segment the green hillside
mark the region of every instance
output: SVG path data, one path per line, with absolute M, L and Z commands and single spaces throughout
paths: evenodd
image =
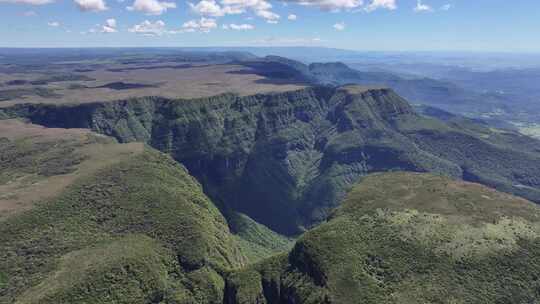
M 234 235 L 239 244 L 243 254 L 247 257 L 250 263 L 256 262 L 267 257 L 280 253 L 289 251 L 294 246 L 294 240 L 279 234 L 273 231 L 267 227 L 257 222 L 245 215 L 240 213 L 235 212 L 226 217 Z
M 540 260 L 540 208 L 529 202 L 476 184 L 454 181 L 444 177 L 409 173 L 372 174 L 353 189 L 340 207 L 333 214 L 329 221 L 306 233 L 297 243 L 288 256 L 279 256 L 237 272 L 230 277 L 226 294 L 228 303 L 534 303 L 538 300 Z
M 221 303 L 224 284 L 222 273 L 247 262 L 230 233 L 224 218 L 203 193 L 201 187 L 183 168 L 170 158 L 146 147 L 141 153 L 137 153 L 90 174 L 83 175 L 54 197 L 46 201 L 37 203 L 27 211 L 7 217 L 0 226 L 0 303 L 158 303 L 162 301 L 169 303 Z M 46 163 L 51 160 L 45 157 L 41 160 Z

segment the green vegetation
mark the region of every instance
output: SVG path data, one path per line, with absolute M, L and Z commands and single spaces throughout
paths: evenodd
M 32 138 L 22 138 L 10 141 L 6 138 L 0 138 L 0 148 L 1 152 L 0 163 L 0 182 L 7 181 L 26 174 L 35 174 L 41 176 L 50 176 L 69 173 L 75 170 L 74 166 L 80 163 L 84 157 L 76 152 L 76 149 L 82 147 L 83 143 L 77 140 L 71 139 L 60 139 L 57 141 L 51 141 L 37 142 Z M 42 152 L 47 151 L 47 153 Z
M 172 100 L 156 97 L 71 106 L 21 105 L 1 110 L 3 117 L 23 116 L 34 122 L 53 127 L 85 127 L 115 137 L 121 142 L 144 141 L 177 159 L 136 143 L 140 148 L 123 145 L 87 131 L 43 128 L 30 132 L 15 124 L 0 127 L 9 137 L 0 139 L 0 187 L 7 187 L 24 176 L 26 185 L 36 186 L 53 177 L 70 178 L 64 188 L 20 212 L 6 216 L 0 226 L 0 302 L 13 303 L 316 303 L 530 303 L 538 297 L 540 210 L 530 202 L 477 185 L 460 182 L 442 176 L 475 180 L 528 197 L 536 198 L 540 143 L 512 133 L 495 130 L 456 117 L 440 121 L 417 115 L 407 102 L 389 90 L 347 86 L 339 89 L 320 87 L 285 93 L 241 97 L 231 94 L 193 100 Z M 293 236 L 320 222 L 325 222 L 293 241 L 258 223 Z M 185 165 L 217 203 L 224 215 L 203 192 L 201 186 L 178 161 Z M 439 175 L 404 173 L 374 174 L 383 171 L 429 171 Z M 128 147 L 120 157 L 110 152 L 115 147 Z M 55 140 L 35 140 L 44 132 Z M 67 137 L 67 131 L 80 132 L 76 137 Z M 349 191 L 341 207 L 332 210 Z M 87 169 L 91 164 L 100 165 L 94 170 Z M 27 135 L 14 136 L 16 130 Z M 117 161 L 104 163 L 110 157 Z
M 540 209 L 530 202 L 498 191 L 513 193 L 540 203 L 540 142 L 512 132 L 497 130 L 480 123 L 434 109 L 424 109 L 425 116 L 417 114 L 407 102 L 390 90 L 374 85 L 374 80 L 396 84 L 412 97 L 458 95 L 465 93 L 436 81 L 402 79 L 382 73 L 359 73 L 339 63 L 306 65 L 274 56 L 261 60 L 234 53 L 209 56 L 222 64 L 236 58 L 250 60 L 222 65 L 181 64 L 198 59 L 187 54 L 164 56 L 173 61 L 163 64 L 158 57 L 136 55 L 87 61 L 78 57 L 69 62 L 46 65 L 55 72 L 42 78 L 30 77 L 45 65 L 28 66 L 28 72 L 15 63 L 2 70 L 29 74 L 7 82 L 0 94 L 0 100 L 23 99 L 0 107 L 0 303 L 35 304 L 80 303 L 240 304 L 421 303 L 537 303 L 540 296 Z M 290 92 L 283 85 L 297 88 L 307 82 L 342 83 L 362 81 L 370 86 L 312 87 Z M 130 72 L 129 83 L 100 79 L 104 70 L 121 75 Z M 67 94 L 46 104 L 24 103 L 30 96 L 57 97 L 56 92 Z M 229 93 L 205 98 L 181 99 L 177 96 L 208 96 L 210 85 L 217 93 L 237 89 L 240 95 Z M 75 68 L 96 76 L 93 88 L 78 82 L 94 80 L 82 74 L 69 74 Z M 155 85 L 146 85 L 145 73 L 156 75 Z M 261 91 L 272 88 L 281 93 L 241 95 Z M 497 189 L 461 182 L 459 178 L 481 183 Z M 44 128 L 8 118 L 24 118 Z M 64 82 L 44 88 L 30 86 Z M 166 97 L 144 96 L 163 92 Z
M 90 175 L 102 168 L 134 155 L 143 151 L 144 144 L 137 143 L 118 145 L 114 139 L 82 129 L 73 130 L 52 128 L 44 128 L 40 126 L 25 123 L 18 120 L 1 120 L 0 125 L 0 134 L 6 137 L 0 137 L 0 221 L 13 215 L 30 209 L 36 204 L 55 197 L 61 193 L 78 178 Z
M 136 303 L 160 302 L 165 296 L 171 296 L 166 292 L 178 288 L 175 273 L 169 273 L 171 269 L 178 268 L 172 252 L 166 250 L 160 243 L 142 235 L 131 235 L 124 238 L 66 254 L 60 260 L 57 270 L 52 273 L 39 284 L 29 289 L 19 298 L 18 303 Z
M 30 96 L 37 96 L 45 98 L 50 98 L 59 97 L 60 95 L 56 93 L 54 89 L 41 87 L 34 87 L 32 88 L 8 89 L 0 90 L 0 102 Z
M 221 303 L 224 283 L 221 275 L 229 269 L 242 265 L 245 260 L 229 232 L 224 218 L 202 192 L 201 187 L 173 160 L 155 151 L 147 151 L 100 170 L 95 174 L 79 179 L 56 198 L 38 205 L 29 211 L 6 219 L 0 227 L 0 271 L 1 275 L 0 303 L 45 303 L 99 302 L 108 303 L 143 303 L 164 301 L 164 303 Z
M 275 258 L 235 273 L 228 282 L 230 303 L 255 303 L 252 299 L 261 298 L 270 303 L 532 303 L 538 299 L 537 291 L 540 286 L 536 276 L 540 268 L 540 209 L 530 202 L 477 185 L 454 181 L 444 177 L 405 173 L 389 173 L 370 176 L 352 190 L 341 207 L 337 209 L 329 221 L 303 235 L 288 257 L 276 262 Z M 279 301 L 284 295 L 288 301 Z
M 0 121 L 0 132 L 9 137 L 0 139 L 0 171 L 2 179 L 0 189 L 13 192 L 8 196 L 4 192 L 0 198 L 0 206 L 10 212 L 3 214 L 0 230 L 0 303 L 221 303 L 225 286 L 223 276 L 231 270 L 251 261 L 257 261 L 276 253 L 288 251 L 292 246 L 292 241 L 257 223 L 245 215 L 232 212 L 229 224 L 203 193 L 199 184 L 187 174 L 185 169 L 167 156 L 138 144 L 118 144 L 112 139 L 83 130 L 48 129 L 14 120 Z M 229 233 L 228 224 L 233 227 L 235 235 Z
M 505 192 L 516 194 L 540 203 L 540 142 L 515 133 L 497 131 L 469 120 L 449 119 L 442 121 L 418 115 L 408 103 L 389 89 L 371 89 L 364 87 L 346 86 L 341 88 L 317 87 L 282 93 L 264 94 L 242 97 L 232 94 L 190 100 L 155 97 L 135 98 L 119 101 L 66 106 L 44 105 L 18 105 L 0 110 L 7 117 L 22 116 L 42 125 L 68 128 L 83 127 L 114 137 L 121 142 L 139 141 L 147 143 L 185 165 L 204 187 L 207 194 L 224 209 L 230 209 L 244 214 L 275 231 L 290 236 L 295 236 L 325 220 L 331 210 L 338 205 L 352 185 L 370 173 L 393 171 L 429 172 L 481 183 Z
M 8 280 L 7 275 L 1 272 L 0 273 L 0 288 L 4 288 L 7 284 Z
M 488 93 L 481 93 L 476 89 L 469 88 L 465 89 L 449 81 L 422 77 L 408 77 L 394 73 L 383 71 L 376 71 L 356 70 L 340 62 L 314 63 L 307 65 L 290 59 L 274 56 L 264 57 L 265 64 L 264 68 L 271 70 L 276 64 L 280 64 L 281 75 L 300 74 L 295 78 L 308 80 L 312 83 L 337 86 L 351 84 L 356 84 L 364 86 L 388 87 L 395 91 L 401 96 L 416 104 L 430 105 L 449 110 L 455 113 L 470 114 L 479 117 L 493 111 L 507 108 L 508 100 L 498 94 Z M 500 87 L 492 90 L 499 91 Z
M 289 251 L 294 244 L 293 240 L 277 233 L 271 230 L 265 226 L 256 222 L 244 214 L 238 213 L 234 213 L 226 218 L 232 228 L 232 231 L 241 248 L 243 253 L 249 260 L 252 263 L 275 254 Z

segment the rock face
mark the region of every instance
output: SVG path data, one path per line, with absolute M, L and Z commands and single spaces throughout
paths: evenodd
M 21 105 L 1 110 L 0 117 L 23 116 L 35 123 L 51 127 L 76 128 L 89 128 L 97 132 L 115 137 L 121 142 L 142 141 L 172 156 L 187 167 L 190 173 L 198 179 L 205 191 L 222 209 L 230 209 L 242 212 L 281 233 L 295 234 L 325 219 L 329 210 L 338 204 L 352 184 L 368 173 L 400 170 L 429 172 L 478 181 L 540 202 L 540 144 L 512 134 L 500 134 L 478 127 L 458 126 L 418 116 L 406 101 L 388 89 L 368 89 L 356 86 L 336 88 L 321 86 L 291 92 L 241 97 L 230 94 L 191 100 L 175 100 L 153 97 L 71 106 Z M 511 147 L 522 143 L 521 152 Z M 491 153 L 484 157 L 487 148 Z
M 537 273 L 540 269 L 540 208 L 530 202 L 475 184 L 453 181 L 447 178 L 427 174 L 385 173 L 368 177 L 355 187 L 327 222 L 304 234 L 289 254 L 276 257 L 235 272 L 228 277 L 225 294 L 226 304 L 254 303 L 281 304 L 287 303 L 407 303 L 534 303 L 539 298 Z

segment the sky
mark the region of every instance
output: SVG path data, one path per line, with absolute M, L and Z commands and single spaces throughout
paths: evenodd
M 172 47 L 199 46 L 320 46 L 358 50 L 381 51 L 455 51 L 496 52 L 540 52 L 540 0 L 286 0 L 282 1 L 264 0 L 0 0 L 0 47 L 140 47 L 167 46 Z

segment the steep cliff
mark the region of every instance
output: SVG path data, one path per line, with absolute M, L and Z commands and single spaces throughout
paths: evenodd
M 173 100 L 157 97 L 140 98 L 112 102 L 65 106 L 41 105 L 20 105 L 2 110 L 5 117 L 21 116 L 41 125 L 68 128 L 89 128 L 97 132 L 115 137 L 121 142 L 142 141 L 172 156 L 187 167 L 190 173 L 198 179 L 207 194 L 224 210 L 240 211 L 280 233 L 295 234 L 325 219 L 329 210 L 338 204 L 352 184 L 368 173 L 399 170 L 429 172 L 478 181 L 540 202 L 540 143 L 531 141 L 519 151 L 511 147 L 514 143 L 528 140 L 512 134 L 504 135 L 485 129 L 457 126 L 417 115 L 406 101 L 388 89 L 368 89 L 356 86 L 340 87 L 315 87 L 289 92 L 241 97 L 230 94 L 191 100 Z M 486 148 L 493 152 L 483 157 Z

